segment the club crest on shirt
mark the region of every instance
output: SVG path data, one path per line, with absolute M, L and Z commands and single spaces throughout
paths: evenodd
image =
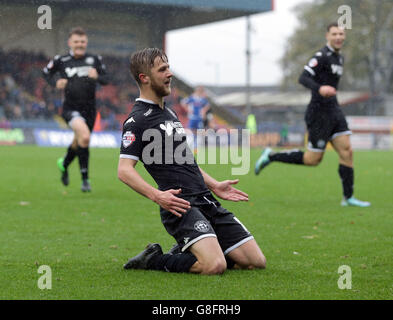
M 128 148 L 136 139 L 135 135 L 130 131 L 127 131 L 127 132 L 123 134 L 122 141 L 123 146 L 126 148 Z
M 309 62 L 309 67 L 314 68 L 318 65 L 318 60 L 316 58 L 312 58 Z
M 87 57 L 85 60 L 86 63 L 91 65 L 94 64 L 94 58 L 92 57 Z

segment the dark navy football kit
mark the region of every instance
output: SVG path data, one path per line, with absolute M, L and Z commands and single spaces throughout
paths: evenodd
M 160 207 L 161 220 L 168 233 L 174 237 L 183 252 L 196 242 L 207 237 L 216 237 L 225 255 L 229 253 L 244 243 L 254 238 L 233 214 L 222 207 L 209 190 L 205 183 L 201 172 L 187 143 L 186 133 L 175 112 L 167 107 L 161 108 L 151 101 L 138 98 L 128 118 L 124 123 L 120 153 L 120 158 L 131 159 L 142 162 L 145 168 L 156 182 L 160 191 L 164 191 L 172 189 L 181 189 L 182 193 L 177 196 L 190 202 L 191 208 L 180 218 Z
M 89 54 L 76 58 L 71 50 L 68 54 L 62 56 L 58 55 L 54 57 L 43 70 L 43 76 L 51 86 L 55 86 L 58 79 L 66 79 L 67 83 L 64 89 L 64 99 L 62 111 L 62 117 L 72 129 L 72 122 L 76 119 L 82 119 L 86 124 L 90 132 L 93 131 L 96 115 L 96 100 L 95 95 L 97 84 L 106 85 L 109 81 L 104 65 L 100 56 Z M 68 167 L 76 157 L 78 157 L 82 179 L 82 185 L 81 190 L 86 193 L 91 191 L 90 183 L 88 179 L 89 147 L 74 146 L 72 143 L 68 148 L 65 157 L 58 159 L 57 164 L 61 172 L 61 181 L 66 187 L 69 183 L 68 172 Z M 89 72 L 92 68 L 96 69 L 98 76 L 97 80 L 88 76 Z
M 108 76 L 106 73 L 105 67 L 100 56 L 94 55 L 87 53 L 82 57 L 76 59 L 71 51 L 69 54 L 55 56 L 43 70 L 44 77 L 51 86 L 56 86 L 56 81 L 61 78 L 69 80 L 68 81 L 64 91 L 64 98 L 62 116 L 69 125 L 73 118 L 80 117 L 84 119 L 91 132 L 92 131 L 96 115 L 96 110 L 95 106 L 96 102 L 95 94 L 97 83 L 104 85 L 108 83 Z M 98 79 L 93 79 L 88 77 L 88 73 L 91 68 L 96 68 L 98 75 Z
M 320 95 L 319 90 L 321 86 L 329 85 L 337 90 L 340 78 L 343 73 L 343 67 L 344 59 L 341 54 L 328 45 L 327 45 L 315 54 L 304 68 L 305 69 L 300 77 L 299 82 L 307 88 L 311 89 L 312 95 L 311 101 L 307 108 L 305 119 L 309 135 L 309 139 L 308 150 L 315 152 L 324 152 L 328 142 L 341 135 L 350 135 L 351 131 L 349 130 L 347 122 L 339 104 L 336 96 L 326 98 Z

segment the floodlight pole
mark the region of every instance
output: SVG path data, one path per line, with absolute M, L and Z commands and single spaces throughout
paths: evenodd
M 246 31 L 246 108 L 247 116 L 251 114 L 252 114 L 252 108 L 250 100 L 250 93 L 251 71 L 251 22 L 250 17 L 248 14 L 246 17 L 247 26 Z

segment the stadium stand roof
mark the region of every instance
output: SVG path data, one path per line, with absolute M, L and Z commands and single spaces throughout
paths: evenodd
M 77 10 L 81 8 L 102 9 L 108 10 L 114 12 L 127 12 L 145 17 L 156 23 L 163 31 L 167 31 L 182 28 L 234 18 L 270 11 L 274 10 L 274 0 L 206 0 L 82 0 L 47 0 L 46 4 L 51 5 L 60 6 L 66 11 L 71 10 Z M 3 0 L 4 3 L 11 3 L 30 4 L 37 0 Z
M 101 0 L 107 2 L 117 2 L 128 3 L 143 4 L 160 5 L 169 6 L 184 7 L 193 8 L 214 9 L 218 9 L 237 10 L 246 12 L 251 13 L 255 13 L 272 10 L 274 4 L 274 0 L 262 0 L 258 1 L 252 0 L 241 0 L 243 1 L 235 0 Z
M 274 92 L 265 90 L 264 92 L 252 92 L 250 100 L 253 107 L 289 107 L 287 106 L 296 107 L 303 107 L 309 104 L 310 98 L 310 94 L 308 91 L 284 92 Z M 214 101 L 217 105 L 222 106 L 236 107 L 243 108 L 246 104 L 246 92 L 235 92 L 233 93 L 229 93 L 214 97 Z M 342 91 L 338 93 L 338 101 L 344 106 L 353 103 L 366 100 L 369 98 L 368 93 L 360 92 Z

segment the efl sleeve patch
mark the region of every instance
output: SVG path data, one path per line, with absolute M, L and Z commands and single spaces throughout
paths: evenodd
M 144 145 L 142 139 L 143 133 L 143 129 L 136 125 L 135 122 L 125 123 L 121 139 L 120 154 L 130 157 L 131 156 L 136 159 L 137 158 L 141 158 L 142 153 Z
M 313 68 L 317 67 L 319 63 L 318 62 L 317 58 L 313 58 L 309 61 L 308 66 L 312 68 Z
M 135 134 L 130 131 L 127 131 L 123 134 L 122 139 L 122 144 L 124 148 L 128 148 L 136 139 Z

